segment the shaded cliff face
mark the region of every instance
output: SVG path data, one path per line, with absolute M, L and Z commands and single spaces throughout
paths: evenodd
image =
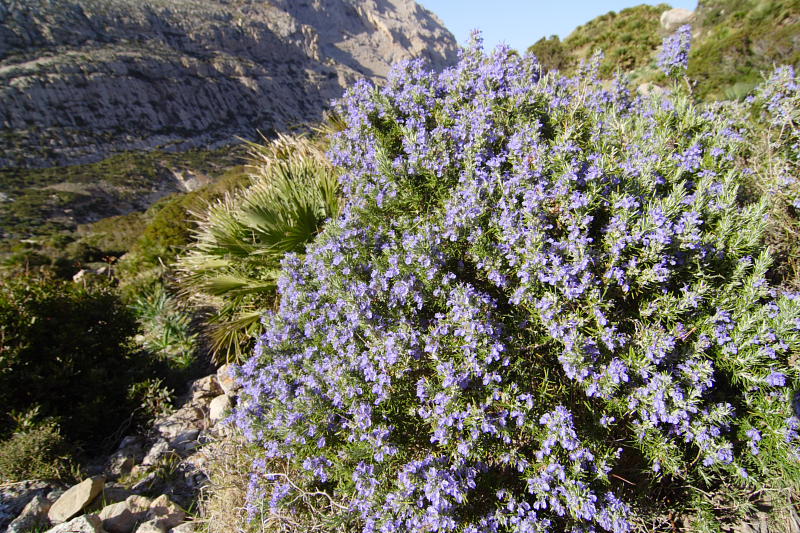
M 330 100 L 340 95 L 344 87 L 363 76 L 378 80 L 386 75 L 392 62 L 421 56 L 439 68 L 456 61 L 456 41 L 435 16 L 409 0 L 0 0 L 0 167 L 70 164 L 97 160 L 115 151 L 170 147 L 212 146 L 229 142 L 236 136 L 251 137 L 258 131 L 285 130 L 299 124 L 320 120 Z

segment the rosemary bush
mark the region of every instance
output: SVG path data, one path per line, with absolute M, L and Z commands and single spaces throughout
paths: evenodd
M 750 177 L 747 188 L 756 194 L 769 197 L 769 221 L 766 241 L 779 261 L 772 274 L 775 279 L 796 289 L 800 283 L 800 202 L 800 112 L 800 80 L 792 67 L 779 67 L 743 102 L 729 102 L 720 105 L 732 118 L 748 140 L 746 151 L 742 154 L 741 159 Z
M 435 75 L 416 61 L 399 64 L 381 89 L 361 81 L 337 105 L 348 126 L 335 140 L 331 156 L 341 170 L 346 203 L 341 216 L 328 224 L 303 257 L 288 254 L 278 284 L 280 308 L 268 315 L 253 357 L 237 369 L 244 389 L 234 420 L 247 438 L 264 450 L 253 464 L 247 509 L 277 531 L 346 530 L 369 532 L 628 531 L 666 515 L 666 510 L 693 509 L 712 524 L 721 500 L 766 487 L 796 486 L 800 479 L 798 420 L 792 404 L 800 380 L 793 356 L 800 345 L 800 300 L 766 281 L 772 261 L 764 240 L 768 202 L 740 194 L 747 175 L 736 162 L 748 143 L 728 114 L 697 108 L 679 83 L 670 94 L 632 97 L 622 79 L 607 89 L 597 80 L 597 61 L 583 67 L 574 79 L 543 73 L 533 56 L 521 57 L 502 47 L 485 55 L 478 41 L 463 53 L 457 66 Z M 666 51 L 661 64 L 671 77 L 683 75 L 685 54 Z

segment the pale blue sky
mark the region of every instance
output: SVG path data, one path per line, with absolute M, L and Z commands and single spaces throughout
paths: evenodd
M 576 27 L 598 16 L 613 10 L 617 11 L 643 3 L 657 5 L 663 2 L 627 0 L 417 0 L 420 4 L 437 14 L 447 27 L 455 36 L 460 44 L 466 44 L 471 30 L 476 28 L 482 30 L 485 47 L 492 48 L 501 41 L 518 50 L 522 51 L 542 37 L 549 36 L 554 34 L 564 38 Z M 667 0 L 668 5 L 694 10 L 697 5 L 697 0 Z

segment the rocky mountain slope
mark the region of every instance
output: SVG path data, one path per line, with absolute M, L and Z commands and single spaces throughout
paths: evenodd
M 236 136 L 253 137 L 256 131 L 286 130 L 298 124 L 320 120 L 327 103 L 358 77 L 381 79 L 394 61 L 421 56 L 440 68 L 456 59 L 456 41 L 433 14 L 409 0 L 0 0 L 0 135 L 0 167 L 43 166 L 83 163 L 97 160 L 113 152 L 163 147 L 179 149 L 228 143 Z

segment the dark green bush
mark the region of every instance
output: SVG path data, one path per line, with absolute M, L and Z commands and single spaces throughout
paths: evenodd
M 56 423 L 50 422 L 35 427 L 16 432 L 7 439 L 0 442 L 0 483 L 19 481 L 29 479 L 48 479 L 69 480 L 73 479 L 74 464 L 71 458 L 70 448 L 60 431 Z
M 542 38 L 533 45 L 528 48 L 528 52 L 535 55 L 545 70 L 557 70 L 562 71 L 569 67 L 574 63 L 574 59 L 557 35 L 553 35 L 548 38 Z
M 5 278 L 0 285 L 0 414 L 0 434 L 11 432 L 9 414 L 38 404 L 41 408 L 41 416 L 58 418 L 65 438 L 83 446 L 89 451 L 100 449 L 102 439 L 114 433 L 135 407 L 127 398 L 127 388 L 147 372 L 148 360 L 131 349 L 130 339 L 136 332 L 136 323 L 130 311 L 109 287 L 78 284 L 59 280 L 47 275 L 22 275 Z

